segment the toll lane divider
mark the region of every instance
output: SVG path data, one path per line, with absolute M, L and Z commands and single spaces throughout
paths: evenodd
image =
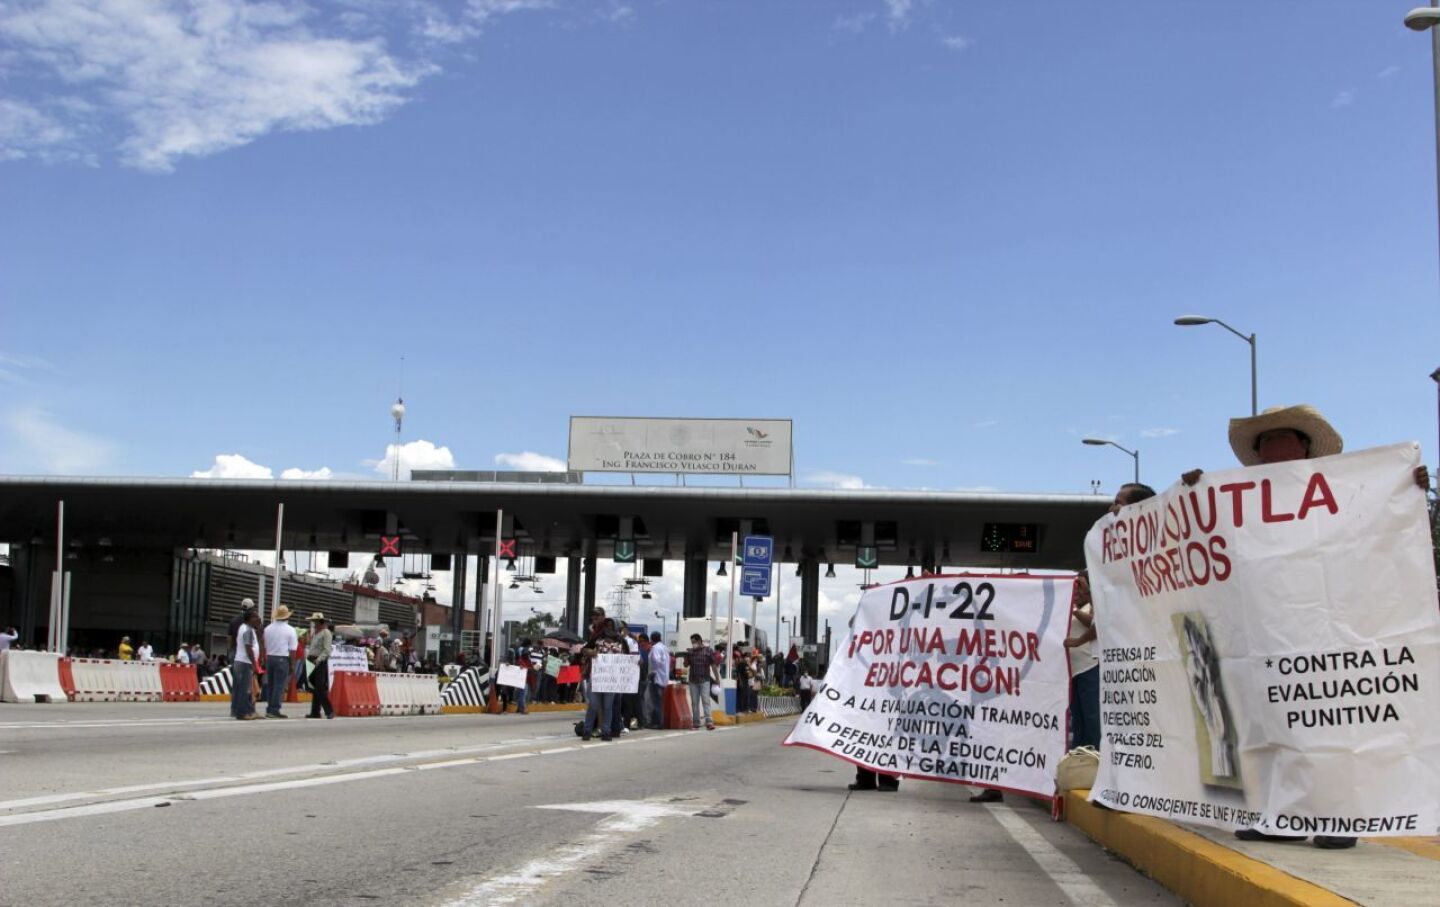
M 67 693 L 61 682 L 61 656 L 57 653 L 52 653 L 16 650 L 0 651 L 0 701 L 16 703 L 58 702 L 67 701 Z

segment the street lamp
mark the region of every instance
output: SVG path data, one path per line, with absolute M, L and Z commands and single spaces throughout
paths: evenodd
M 1251 375 L 1251 407 L 1252 417 L 1258 414 L 1257 349 L 1255 333 L 1247 335 L 1219 319 L 1202 316 L 1189 315 L 1176 318 L 1173 323 L 1179 326 L 1192 326 L 1208 324 L 1215 324 L 1224 328 L 1250 345 Z
M 1139 450 L 1131 450 L 1115 442 L 1107 439 L 1091 438 L 1083 438 L 1082 443 L 1086 445 L 1097 446 L 1113 446 L 1131 456 L 1134 461 L 1134 482 L 1139 485 L 1140 481 Z
M 1440 30 L 1435 27 L 1440 24 L 1440 10 L 1435 7 L 1432 0 L 1432 6 L 1413 9 L 1404 16 L 1404 24 L 1409 28 L 1418 32 L 1430 30 L 1432 39 L 1432 62 L 1435 103 L 1437 188 L 1437 204 L 1440 204 Z
M 1440 412 L 1440 368 L 1437 368 L 1430 376 L 1437 385 L 1437 412 Z M 1439 446 L 1436 450 L 1440 450 Z

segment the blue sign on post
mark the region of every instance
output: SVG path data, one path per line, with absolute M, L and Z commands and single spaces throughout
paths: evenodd
M 741 568 L 741 573 L 739 579 L 740 593 L 745 596 L 760 597 L 768 596 L 771 592 L 771 568 L 767 566 L 762 567 L 746 566 Z
M 743 541 L 741 556 L 742 570 L 740 576 L 740 591 L 742 595 L 757 597 L 768 596 L 771 592 L 771 569 L 774 541 L 772 537 L 764 536 L 746 536 Z
M 764 536 L 746 536 L 743 541 L 742 554 L 742 566 L 747 567 L 763 567 L 768 569 L 773 561 L 773 549 L 774 541 L 772 537 Z

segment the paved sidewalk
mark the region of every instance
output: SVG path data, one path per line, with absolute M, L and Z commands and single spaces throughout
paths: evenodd
M 1323 851 L 1306 842 L 1244 842 L 1221 830 L 1101 809 L 1085 801 L 1086 791 L 1076 791 L 1066 795 L 1066 819 L 1108 849 L 1195 905 L 1259 905 L 1409 907 L 1436 902 L 1440 886 L 1440 838 L 1363 838 L 1353 850 Z

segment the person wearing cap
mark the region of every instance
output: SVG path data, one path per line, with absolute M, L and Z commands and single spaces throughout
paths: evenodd
M 324 717 L 334 719 L 334 710 L 328 696 L 329 680 L 328 658 L 331 650 L 333 637 L 324 614 L 316 611 L 309 618 L 311 628 L 306 648 L 306 656 L 315 665 L 309 677 L 312 699 L 310 712 L 308 718 L 319 719 L 323 710 Z
M 264 647 L 267 654 L 265 660 L 267 691 L 267 703 L 266 716 L 272 718 L 286 718 L 280 709 L 288 687 L 292 666 L 292 654 L 298 646 L 298 638 L 295 630 L 288 622 L 292 612 L 285 604 L 279 604 L 274 612 L 272 622 L 264 629 Z
M 1305 404 L 1284 407 L 1271 407 L 1256 416 L 1230 419 L 1229 440 L 1237 459 L 1245 466 L 1264 465 L 1337 455 L 1343 452 L 1343 438 L 1315 407 Z M 1284 841 L 1303 840 L 1305 836 L 1273 835 L 1254 829 L 1241 829 L 1234 836 L 1245 841 Z M 1324 849 L 1341 849 L 1355 847 L 1356 837 L 1317 835 L 1313 839 L 1316 847 Z M 1422 465 L 1413 470 L 1413 479 L 1422 492 L 1429 492 L 1428 469 Z M 1182 474 L 1181 479 L 1184 484 L 1194 486 L 1203 473 L 1199 468 Z
M 173 659 L 176 664 L 185 665 L 189 665 L 190 661 L 188 647 L 188 643 L 181 642 Z
M 256 720 L 259 716 L 255 714 L 252 684 L 255 665 L 260 661 L 259 639 L 261 627 L 258 611 L 249 610 L 242 613 L 242 620 L 236 631 L 236 646 L 232 663 L 231 702 L 232 716 L 238 720 Z
M 118 649 L 118 656 L 120 660 L 125 661 L 133 660 L 134 656 L 134 650 L 129 636 L 122 636 Z

